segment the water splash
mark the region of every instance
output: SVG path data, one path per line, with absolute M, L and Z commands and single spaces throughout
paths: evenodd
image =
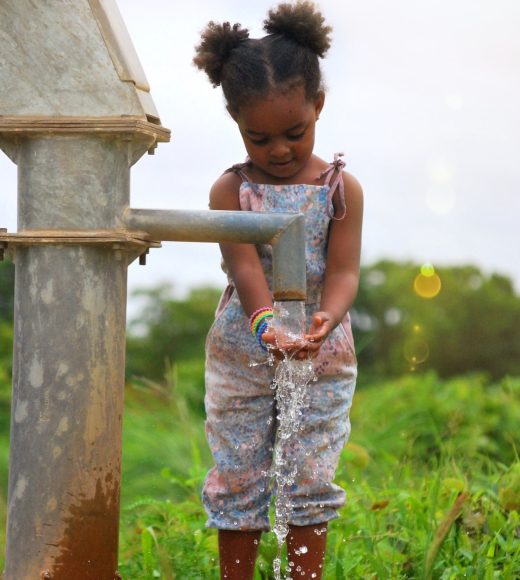
M 273 461 L 270 474 L 273 478 L 276 491 L 275 500 L 275 518 L 273 531 L 277 539 L 278 549 L 273 565 L 276 580 L 281 580 L 281 552 L 289 531 L 289 523 L 293 508 L 290 497 L 290 489 L 295 484 L 297 475 L 297 462 L 288 461 L 287 451 L 294 446 L 294 440 L 298 433 L 306 404 L 307 385 L 315 378 L 313 363 L 309 358 L 302 360 L 294 358 L 295 352 L 290 354 L 282 349 L 284 357 L 276 366 L 272 387 L 275 392 L 277 415 L 277 432 L 273 455 Z M 289 343 L 303 343 L 305 331 L 305 303 L 298 301 L 290 302 L 275 302 L 272 326 L 276 333 L 278 346 Z

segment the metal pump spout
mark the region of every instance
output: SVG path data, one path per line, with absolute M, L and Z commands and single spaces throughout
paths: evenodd
M 212 210 L 208 211 L 129 209 L 124 213 L 124 222 L 130 231 L 144 231 L 154 239 L 166 241 L 201 242 L 226 242 L 268 244 L 273 246 L 273 293 L 275 300 L 306 300 L 306 283 L 304 225 L 304 214 L 268 213 Z

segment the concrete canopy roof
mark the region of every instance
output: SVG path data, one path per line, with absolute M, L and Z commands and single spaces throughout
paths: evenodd
M 130 116 L 161 125 L 150 94 L 147 80 L 116 4 L 115 0 L 47 0 L 43 3 L 29 0 L 3 0 L 0 5 L 0 115 L 7 117 L 109 117 Z

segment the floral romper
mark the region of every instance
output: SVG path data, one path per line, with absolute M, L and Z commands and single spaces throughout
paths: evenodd
M 208 527 L 231 530 L 269 530 L 268 512 L 271 494 L 269 471 L 271 466 L 276 426 L 274 393 L 271 387 L 274 371 L 270 365 L 249 366 L 251 362 L 261 362 L 267 358 L 249 330 L 248 321 L 231 279 L 221 300 L 206 342 L 206 432 L 215 463 L 206 479 L 203 491 L 203 502 L 208 515 Z M 328 337 L 313 362 L 318 380 L 308 385 L 307 404 L 300 431 L 287 453 L 298 469 L 297 482 L 290 491 L 293 508 L 290 524 L 301 526 L 323 523 L 337 517 L 337 509 L 345 503 L 345 492 L 332 482 L 342 449 L 350 432 L 349 414 L 355 387 L 357 368 L 349 316 Z M 243 179 L 240 189 L 240 206 L 243 211 L 280 212 L 300 212 L 305 214 L 306 234 L 307 295 L 306 307 L 308 328 L 312 314 L 318 309 L 325 270 L 328 228 L 331 219 L 340 219 L 345 216 L 346 208 L 341 171 L 345 164 L 336 155 L 335 160 L 321 176 L 325 185 L 277 185 L 252 183 L 246 178 L 247 162 L 230 168 Z M 270 288 L 272 279 L 271 246 L 260 244 L 257 248 Z M 335 218 L 332 197 L 336 190 L 341 216 Z

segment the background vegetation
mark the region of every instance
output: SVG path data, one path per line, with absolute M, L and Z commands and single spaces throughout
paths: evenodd
M 360 362 L 360 379 L 352 413 L 352 438 L 342 454 L 337 481 L 348 490 L 348 503 L 330 529 L 325 578 L 483 578 L 520 578 L 520 462 L 518 457 L 520 413 L 520 310 L 520 300 L 508 278 L 485 274 L 471 266 L 436 269 L 441 291 L 431 268 L 424 270 L 426 290 L 416 283 L 421 266 L 383 261 L 365 268 L 358 300 L 352 314 Z M 203 433 L 203 346 L 219 293 L 213 289 L 196 289 L 184 300 L 173 298 L 167 286 L 140 293 L 145 303 L 138 318 L 129 325 L 126 405 L 125 409 L 120 569 L 124 579 L 218 578 L 216 532 L 204 528 L 205 517 L 199 499 L 203 479 L 211 461 Z M 0 263 L 0 519 L 5 518 L 12 328 L 12 265 Z M 257 578 L 271 578 L 275 543 L 271 533 L 262 539 Z M 3 546 L 4 525 L 0 526 L 0 554 Z
M 363 268 L 359 293 L 351 313 L 356 341 L 362 383 L 369 383 L 415 371 L 433 370 L 442 378 L 466 373 L 483 372 L 493 378 L 500 378 L 506 375 L 520 375 L 520 300 L 509 278 L 496 274 L 485 274 L 473 266 L 448 267 L 435 269 L 431 266 L 422 267 L 418 264 L 382 261 Z M 168 286 L 138 293 L 145 303 L 140 315 L 129 325 L 127 370 L 130 377 L 140 375 L 159 380 L 163 377 L 166 361 L 175 362 L 200 359 L 207 330 L 211 323 L 220 292 L 211 288 L 194 289 L 185 300 L 174 299 Z M 434 292 L 439 292 L 430 298 L 423 297 Z

